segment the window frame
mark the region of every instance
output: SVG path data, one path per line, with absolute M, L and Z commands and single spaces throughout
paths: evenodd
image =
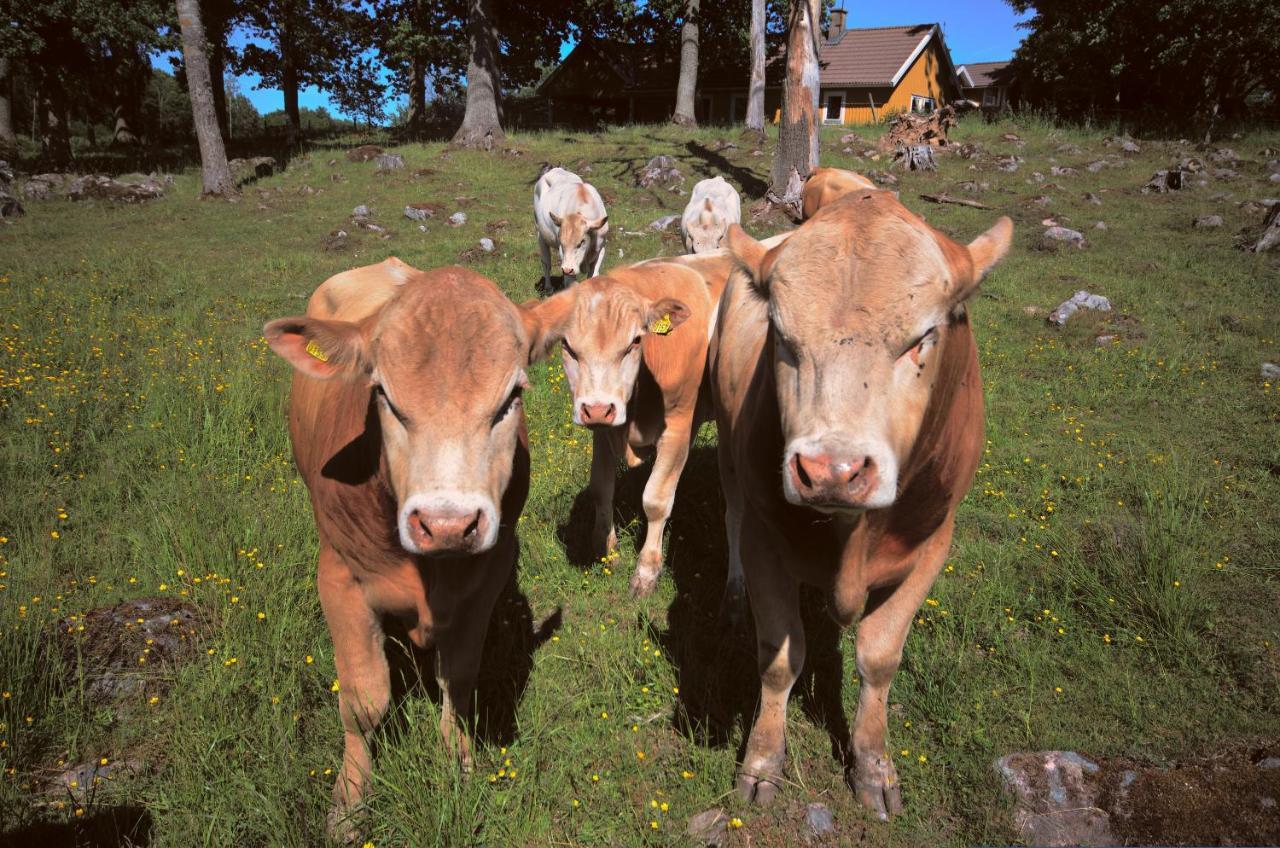
M 845 113 L 848 108 L 847 92 L 843 90 L 829 90 L 823 93 L 822 106 L 822 125 L 845 125 Z M 834 96 L 840 98 L 840 109 L 838 118 L 829 118 L 828 116 L 831 98 Z
M 935 99 L 929 96 L 912 94 L 910 104 L 910 111 L 915 114 L 929 114 L 937 109 L 937 104 Z M 928 109 L 920 109 L 916 108 L 918 102 L 928 102 Z

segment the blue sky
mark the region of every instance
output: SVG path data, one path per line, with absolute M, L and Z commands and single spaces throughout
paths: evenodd
M 1019 19 L 1004 0 L 914 0 L 904 3 L 871 3 L 842 0 L 849 14 L 847 26 L 856 28 L 937 22 L 941 24 L 955 64 L 1008 59 L 1022 39 L 1024 33 L 1016 27 Z M 262 114 L 283 108 L 283 96 L 278 90 L 254 88 L 260 82 L 256 76 L 248 74 L 239 76 L 242 91 Z M 328 96 L 314 87 L 300 91 L 299 104 L 304 107 L 325 106 L 335 112 Z M 169 59 L 161 56 L 154 63 L 159 67 L 171 71 Z M 233 46 L 242 46 L 247 39 L 237 32 L 232 38 Z M 562 56 L 573 46 L 565 43 Z

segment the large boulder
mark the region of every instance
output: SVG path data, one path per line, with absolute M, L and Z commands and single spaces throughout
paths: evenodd
M 252 182 L 273 175 L 276 169 L 276 161 L 270 156 L 260 156 L 249 158 L 238 158 L 229 160 L 228 165 L 234 181 L 238 185 Z
M 140 182 L 124 182 L 102 175 L 86 175 L 72 180 L 65 188 L 67 198 L 74 201 L 98 199 L 137 203 L 160 198 L 164 195 L 165 183 L 158 177 L 146 177 Z

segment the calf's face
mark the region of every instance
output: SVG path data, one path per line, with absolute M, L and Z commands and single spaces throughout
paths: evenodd
M 397 523 L 401 545 L 410 554 L 477 554 L 492 548 L 499 534 L 501 499 L 512 477 L 515 452 L 524 425 L 521 394 L 527 383 L 525 372 L 529 349 L 527 325 L 537 319 L 493 292 L 493 297 L 448 297 L 450 283 L 429 279 L 420 286 L 411 282 L 375 316 L 358 324 L 301 317 L 280 319 L 267 324 L 263 332 L 272 348 L 309 378 L 360 381 L 370 386 L 378 419 L 389 482 L 397 502 Z
M 578 274 L 591 247 L 601 237 L 607 233 L 607 216 L 592 220 L 587 218 L 580 213 L 576 212 L 562 217 L 553 213 L 549 216 L 559 229 L 559 252 L 562 272 L 566 275 L 574 276 Z
M 627 404 L 633 393 L 642 361 L 641 341 L 648 332 L 673 332 L 690 315 L 687 306 L 673 297 L 650 301 L 607 275 L 586 281 L 547 300 L 545 308 L 561 316 L 552 325 L 551 338 L 560 340 L 564 369 L 573 397 L 572 421 L 576 424 L 591 427 L 619 426 L 627 422 Z
M 712 201 L 708 198 L 705 202 L 696 219 L 688 228 L 689 246 L 690 252 L 697 254 L 713 251 L 719 248 L 727 230 L 727 222 L 715 210 Z
M 751 277 L 756 293 L 768 301 L 769 343 L 784 441 L 782 477 L 784 495 L 790 503 L 832 513 L 853 513 L 890 506 L 898 496 L 899 471 L 912 451 L 947 351 L 948 330 L 984 274 L 1007 252 L 1013 227 L 1007 217 L 966 247 L 934 231 L 883 192 L 856 192 L 824 208 L 780 246 L 767 252 L 737 227 L 730 228 L 729 249 Z

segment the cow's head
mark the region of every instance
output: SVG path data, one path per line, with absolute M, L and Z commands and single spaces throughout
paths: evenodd
M 559 229 L 559 249 L 561 269 L 565 275 L 576 277 L 591 246 L 608 232 L 607 215 L 594 219 L 589 219 L 579 212 L 573 212 L 563 217 L 551 212 L 550 217 Z
M 705 253 L 718 249 L 725 235 L 728 225 L 726 219 L 717 212 L 711 199 L 705 198 L 703 205 L 698 211 L 696 218 L 686 226 L 687 243 L 686 247 L 690 253 Z
M 525 371 L 539 328 L 537 309 L 516 307 L 486 278 L 455 267 L 415 275 L 376 313 L 360 323 L 302 317 L 282 318 L 266 324 L 264 334 L 271 348 L 305 376 L 321 380 L 340 379 L 369 385 L 376 410 L 390 486 L 398 503 L 397 520 L 401 546 L 411 554 L 475 554 L 491 549 L 499 535 L 501 501 L 512 477 L 517 445 L 525 425 L 521 395 L 528 382 Z
M 669 297 L 650 301 L 609 275 L 590 279 L 548 299 L 542 306 L 548 342 L 560 341 L 564 368 L 573 398 L 572 420 L 577 424 L 592 427 L 619 426 L 627 422 L 627 404 L 634 390 L 642 359 L 641 343 L 646 333 L 674 333 L 691 314 L 685 303 Z
M 964 317 L 964 305 L 986 273 L 1008 252 L 1013 223 L 1005 217 L 967 246 L 957 244 L 913 215 L 886 192 L 860 190 L 826 206 L 782 244 L 768 251 L 736 226 L 729 228 L 728 246 L 758 295 L 768 301 L 770 345 L 784 444 L 782 478 L 785 498 L 791 503 L 830 512 L 851 512 L 887 507 L 897 498 L 899 471 L 911 453 L 948 347 L 949 329 Z

